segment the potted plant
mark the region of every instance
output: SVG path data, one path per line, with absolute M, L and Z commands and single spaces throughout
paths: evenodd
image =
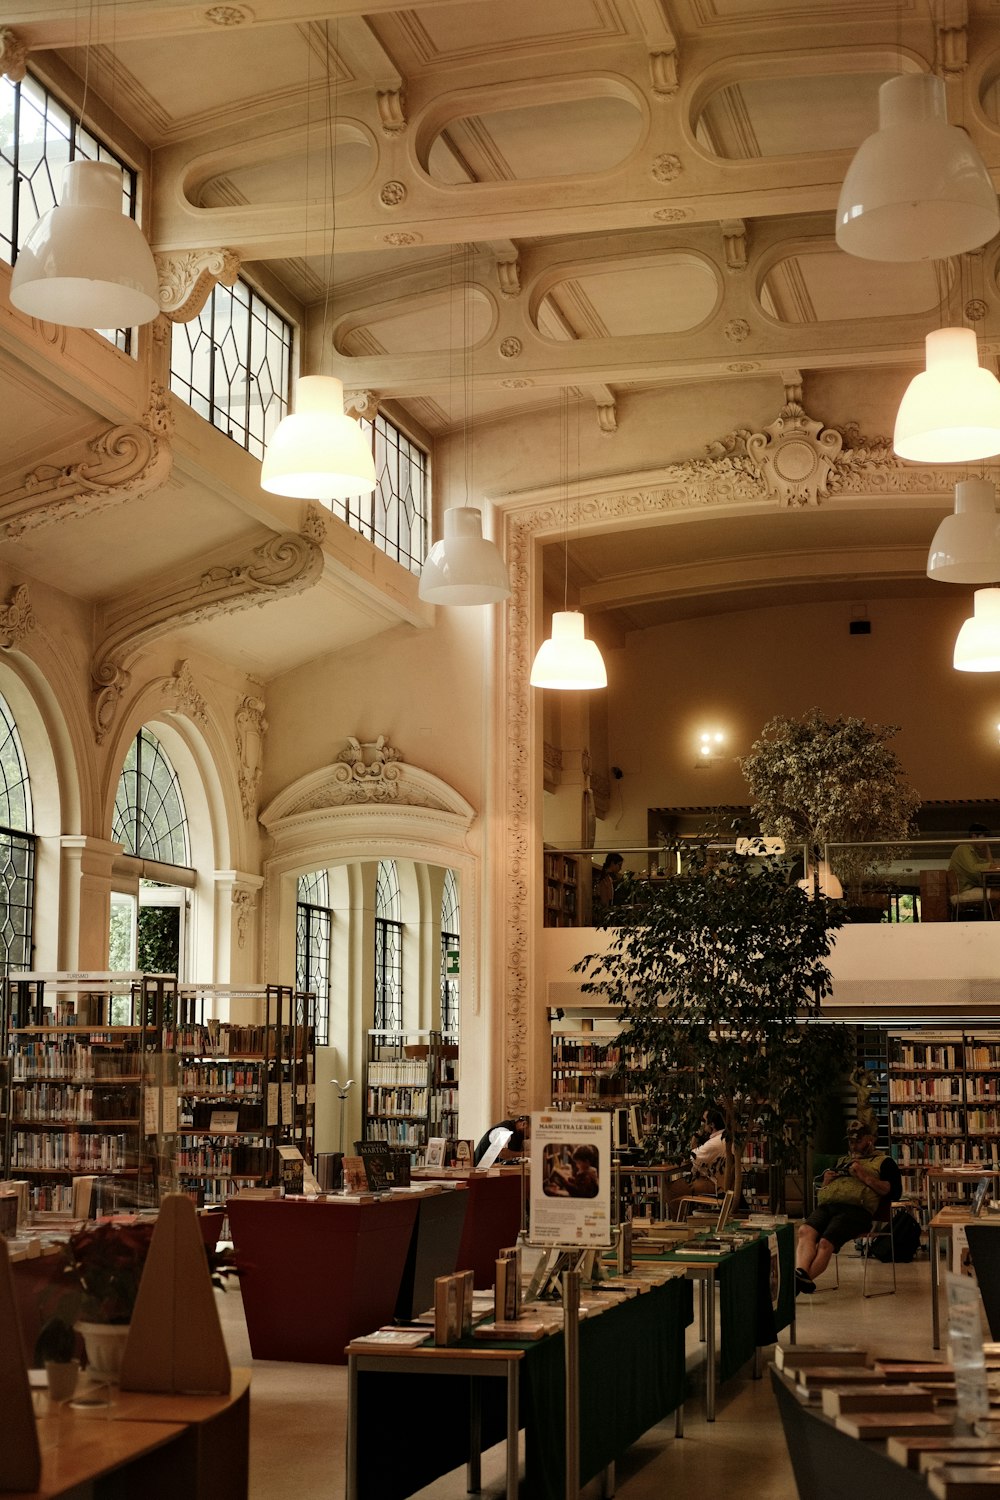
M 921 801 L 905 780 L 897 757 L 888 742 L 899 729 L 853 717 L 825 718 L 816 707 L 799 719 L 777 716 L 767 724 L 740 764 L 751 794 L 751 806 L 763 834 L 783 838 L 787 845 L 809 850 L 811 871 L 821 885 L 823 846 L 827 844 L 859 846 L 903 840 L 912 832 L 912 819 Z M 850 913 L 855 919 L 867 913 L 861 902 L 863 880 L 876 872 L 893 851 L 856 848 L 835 850 L 830 863 L 854 902 Z
M 76 1325 L 84 1340 L 88 1368 L 98 1375 L 114 1379 L 118 1372 L 143 1269 L 154 1227 L 152 1223 L 121 1224 L 110 1221 L 90 1226 L 72 1235 L 65 1248 L 66 1260 L 65 1272 L 74 1285 L 67 1305 L 74 1307 Z
M 50 1397 L 57 1402 L 69 1400 L 75 1393 L 81 1361 L 76 1357 L 77 1337 L 73 1325 L 54 1315 L 43 1324 L 35 1344 L 35 1363 L 44 1365 L 46 1372 Z
M 725 1187 L 741 1195 L 745 1149 L 753 1137 L 766 1142 L 771 1166 L 797 1165 L 820 1106 L 846 1073 L 851 1038 L 847 1027 L 814 1022 L 831 979 L 824 961 L 844 915 L 839 903 L 808 899 L 788 882 L 779 861 L 732 855 L 721 865 L 698 864 L 688 874 L 653 883 L 626 879 L 614 908 L 613 935 L 607 952 L 586 957 L 575 967 L 591 976 L 582 989 L 607 997 L 627 1025 L 621 1068 L 631 1090 L 643 1098 L 647 1119 L 645 1145 L 648 1159 L 686 1160 L 706 1108 L 723 1113 L 726 1150 Z

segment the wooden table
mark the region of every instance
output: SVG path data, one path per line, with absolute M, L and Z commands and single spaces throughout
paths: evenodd
M 940 1282 L 939 1265 L 942 1246 L 950 1243 L 954 1228 L 974 1224 L 988 1225 L 1000 1230 L 1000 1220 L 975 1217 L 968 1208 L 958 1206 L 944 1207 L 931 1219 L 929 1227 L 929 1249 L 931 1274 L 932 1349 L 940 1349 L 940 1315 L 939 1300 Z
M 946 1183 L 952 1182 L 975 1186 L 983 1176 L 992 1177 L 995 1189 L 1000 1180 L 1000 1168 L 992 1167 L 988 1165 L 965 1164 L 957 1166 L 930 1166 L 925 1169 L 926 1189 L 926 1206 L 929 1223 L 944 1205 L 942 1191 Z
M 230 1394 L 223 1396 L 193 1396 L 114 1392 L 111 1405 L 82 1410 L 66 1404 L 45 1412 L 37 1420 L 42 1466 L 41 1484 L 36 1491 L 5 1492 L 3 1500 L 81 1500 L 178 1500 L 245 1500 L 248 1490 L 249 1370 L 234 1370 Z

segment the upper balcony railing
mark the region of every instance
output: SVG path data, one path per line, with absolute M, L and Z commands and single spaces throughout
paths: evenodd
M 791 882 L 806 881 L 845 902 L 851 922 L 908 923 L 990 919 L 1000 913 L 1000 840 L 996 850 L 967 838 L 913 839 L 903 842 L 823 845 L 812 860 L 806 847 L 791 848 L 771 857 L 779 860 Z M 706 866 L 720 868 L 736 853 L 749 854 L 760 841 L 704 836 L 662 845 L 591 849 L 546 845 L 543 854 L 543 907 L 546 927 L 593 926 L 606 906 L 597 887 L 607 854 L 621 854 L 622 872 L 642 880 L 663 881 Z M 961 877 L 949 867 L 956 849 L 973 847 L 976 858 L 998 866 L 978 873 L 978 884 L 960 889 Z

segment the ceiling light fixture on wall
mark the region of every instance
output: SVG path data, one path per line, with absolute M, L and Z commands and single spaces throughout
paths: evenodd
M 432 545 L 422 567 L 419 585 L 419 597 L 426 602 L 448 606 L 477 606 L 494 604 L 510 597 L 511 589 L 507 567 L 497 545 L 483 536 L 483 515 L 480 509 L 469 504 L 472 487 L 473 464 L 471 407 L 472 399 L 472 374 L 470 364 L 470 347 L 473 336 L 470 302 L 471 265 L 467 257 L 461 288 L 462 306 L 463 443 L 465 470 L 465 500 L 461 506 L 453 506 L 444 512 L 444 537 Z
M 315 375 L 299 378 L 295 392 L 295 410 L 283 417 L 266 447 L 261 468 L 261 487 L 267 492 L 284 497 L 328 502 L 371 493 L 377 484 L 372 448 L 359 423 L 344 412 L 342 381 L 338 377 Z M 337 107 L 332 76 L 329 24 L 324 22 L 323 30 L 327 77 L 326 162 L 328 181 L 324 185 L 324 202 L 329 204 L 331 217 L 321 349 L 326 357 L 336 238 L 336 131 Z M 312 131 L 307 109 L 312 85 L 307 77 L 306 166 L 306 251 L 308 247 L 308 168 Z
M 962 624 L 954 649 L 954 666 L 956 670 L 975 672 L 989 672 L 1000 671 L 1000 587 L 976 589 L 974 596 L 974 614 Z
M 925 339 L 926 369 L 914 377 L 905 391 L 896 419 L 893 441 L 894 451 L 902 458 L 928 463 L 967 462 L 1000 454 L 1000 383 L 992 373 L 979 365 L 976 335 L 972 328 L 948 327 L 930 332 Z
M 956 485 L 954 512 L 941 521 L 932 540 L 927 563 L 927 576 L 939 581 L 963 584 L 986 584 L 1000 581 L 1000 517 L 997 512 L 995 485 L 984 477 L 962 481 Z
M 870 260 L 893 262 L 942 259 L 986 244 L 1000 228 L 997 194 L 981 157 L 965 131 L 948 123 L 946 88 L 941 78 L 928 73 L 910 73 L 889 79 L 879 88 L 879 129 L 862 143 L 848 169 L 837 205 L 836 242 L 847 253 Z
M 590 690 L 607 687 L 607 675 L 604 660 L 596 643 L 585 637 L 583 613 L 568 608 L 569 480 L 569 440 L 568 393 L 564 390 L 561 428 L 563 471 L 565 488 L 564 583 L 564 610 L 552 612 L 551 637 L 542 642 L 535 656 L 530 675 L 530 686 L 564 690 Z

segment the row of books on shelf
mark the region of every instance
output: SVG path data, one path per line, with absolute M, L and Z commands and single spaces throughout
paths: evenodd
M 219 1064 L 214 1062 L 185 1063 L 180 1066 L 178 1074 L 180 1090 L 212 1091 L 227 1095 L 256 1094 L 260 1092 L 264 1076 L 263 1063 L 242 1061 L 238 1063 Z
M 554 1068 L 573 1066 L 611 1068 L 621 1064 L 623 1056 L 623 1048 L 617 1040 L 600 1043 L 591 1041 L 582 1042 L 556 1034 L 552 1041 L 552 1063 Z
M 165 1032 L 165 1048 L 183 1056 L 234 1057 L 262 1057 L 275 1055 L 279 1039 L 283 1055 L 291 1053 L 301 1055 L 311 1050 L 313 1043 L 313 1028 L 299 1025 L 294 1028 L 272 1024 L 245 1024 L 219 1021 L 213 1018 L 197 1024 L 167 1028 Z
M 428 1105 L 428 1091 L 426 1087 L 419 1088 L 379 1086 L 375 1087 L 370 1086 L 367 1091 L 367 1112 L 373 1115 L 422 1115 L 426 1113 Z
M 959 1101 L 963 1100 L 963 1079 L 961 1075 L 943 1075 L 923 1078 L 890 1078 L 888 1084 L 888 1097 L 891 1102 L 910 1102 L 918 1100 L 940 1101 L 944 1102 Z
M 227 1102 L 215 1099 L 193 1101 L 187 1098 L 180 1105 L 180 1127 L 219 1133 L 242 1133 L 266 1129 L 268 1125 L 263 1103 L 241 1100 L 235 1108 L 226 1108 Z M 276 1119 L 271 1119 L 271 1125 L 276 1124 Z
M 237 1175 L 258 1177 L 269 1171 L 273 1154 L 271 1146 L 253 1146 L 243 1143 L 223 1146 L 218 1144 L 196 1143 L 182 1137 L 182 1143 L 176 1154 L 176 1163 L 179 1171 L 207 1175 Z
M 911 1135 L 938 1134 L 961 1135 L 965 1132 L 966 1110 L 932 1106 L 907 1109 L 891 1109 L 890 1114 L 890 1124 L 893 1135 Z
M 12 1133 L 12 1171 L 54 1171 L 92 1173 L 113 1173 L 126 1171 L 130 1162 L 135 1165 L 135 1136 L 128 1133 L 107 1134 L 81 1133 L 72 1129 L 62 1132 L 23 1132 L 15 1129 Z
M 424 1142 L 424 1125 L 401 1119 L 367 1118 L 365 1124 L 365 1134 L 368 1139 L 384 1142 L 410 1151 L 422 1149 Z
M 907 1041 L 898 1044 L 898 1055 L 892 1058 L 889 1064 L 890 1070 L 943 1070 L 954 1071 L 961 1063 L 961 1040 L 946 1042 L 926 1042 Z
M 974 1164 L 997 1163 L 997 1144 L 968 1145 L 959 1140 L 941 1141 L 916 1139 L 911 1141 L 893 1142 L 893 1154 L 901 1169 L 920 1169 L 926 1167 L 959 1167 Z
M 129 1088 L 73 1087 L 45 1083 L 32 1088 L 13 1087 L 10 1097 L 10 1111 L 14 1120 L 44 1123 L 71 1123 L 97 1120 L 103 1122 L 122 1120 L 134 1121 L 138 1111 L 138 1083 Z
M 552 1080 L 553 1099 L 568 1098 L 611 1098 L 620 1099 L 626 1096 L 637 1099 L 642 1096 L 629 1093 L 627 1075 L 611 1077 L 597 1073 L 585 1074 L 564 1074 L 555 1071 Z
M 129 1038 L 131 1045 L 110 1047 L 105 1044 L 84 1044 L 76 1040 L 34 1039 L 27 1041 L 21 1040 L 11 1055 L 11 1076 L 14 1081 L 58 1080 L 69 1081 L 111 1080 L 141 1075 L 144 1053 L 138 1049 L 138 1034 Z
M 391 1060 L 375 1060 L 368 1063 L 367 1080 L 368 1086 L 409 1087 L 427 1083 L 427 1058 L 403 1058 Z
M 259 1176 L 245 1178 L 238 1176 L 199 1175 L 195 1177 L 179 1177 L 178 1190 L 190 1197 L 200 1207 L 222 1204 L 229 1198 L 236 1196 L 246 1188 L 255 1187 L 259 1184 Z M 279 1196 L 278 1190 L 272 1196 Z

